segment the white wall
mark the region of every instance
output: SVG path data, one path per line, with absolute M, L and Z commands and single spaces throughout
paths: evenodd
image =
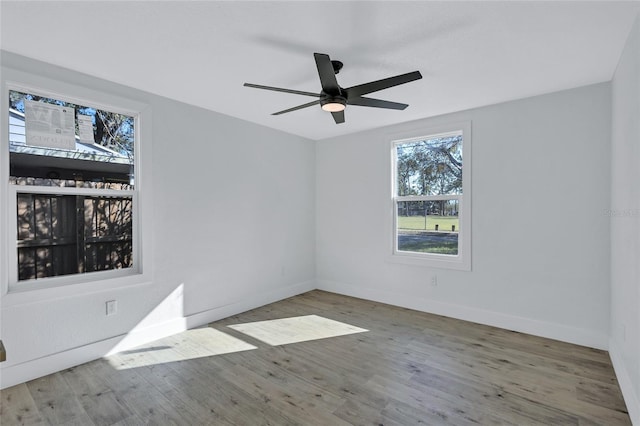
M 635 424 L 640 424 L 640 18 L 637 18 L 622 55 L 613 79 L 612 88 L 612 150 L 611 225 L 611 331 L 610 351 L 616 372 L 624 394 L 630 414 Z
M 317 143 L 317 280 L 319 288 L 600 348 L 607 348 L 609 324 L 609 218 L 603 213 L 609 204 L 610 174 L 610 85 L 606 83 L 500 104 L 322 141 Z M 394 134 L 414 130 L 419 137 L 423 128 L 468 120 L 472 121 L 472 272 L 464 272 L 400 264 L 389 261 L 391 243 L 390 142 Z M 431 274 L 437 274 L 438 286 L 430 286 Z
M 143 192 L 141 196 L 152 196 L 151 215 L 143 226 L 152 227 L 153 244 L 150 281 L 127 286 L 124 281 L 109 284 L 97 283 L 15 294 L 2 294 L 1 337 L 7 350 L 7 361 L 0 365 L 0 385 L 4 387 L 96 358 L 114 350 L 128 347 L 315 288 L 315 155 L 314 142 L 237 119 L 3 52 L 2 57 L 2 77 L 17 70 L 148 104 L 152 115 L 152 191 Z M 117 299 L 119 311 L 115 316 L 105 317 L 105 300 Z M 6 217 L 0 217 L 0 223 L 6 223 Z

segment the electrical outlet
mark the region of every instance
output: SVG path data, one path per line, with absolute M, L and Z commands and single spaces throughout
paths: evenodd
M 431 286 L 433 287 L 437 287 L 438 285 L 438 281 L 436 273 L 431 276 Z
M 115 300 L 111 300 L 106 302 L 106 315 L 108 316 L 115 315 L 117 312 L 117 301 Z

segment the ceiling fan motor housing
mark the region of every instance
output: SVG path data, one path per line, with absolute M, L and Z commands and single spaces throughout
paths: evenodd
M 328 103 L 337 103 L 344 104 L 348 103 L 346 97 L 339 95 L 334 95 L 324 94 L 323 99 L 322 97 L 320 102 L 322 106 Z
M 333 69 L 335 74 L 338 74 L 343 67 L 343 63 L 341 61 L 335 60 L 331 60 L 331 65 L 332 63 Z
M 348 100 L 344 97 L 339 95 L 333 96 L 329 95 L 325 95 L 320 101 L 321 106 L 324 111 L 334 112 L 341 111 L 345 109 Z

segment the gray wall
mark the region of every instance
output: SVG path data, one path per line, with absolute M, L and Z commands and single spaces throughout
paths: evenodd
M 495 105 L 317 142 L 317 281 L 319 287 L 352 295 L 601 348 L 607 348 L 609 323 L 609 219 L 604 213 L 609 204 L 610 174 L 610 84 L 596 85 Z M 390 260 L 392 210 L 391 206 L 390 143 L 394 134 L 413 130 L 418 137 L 424 128 L 462 121 L 472 121 L 472 268 L 470 272 L 436 269 L 396 263 Z M 432 286 L 429 279 L 437 273 L 438 285 Z
M 640 424 L 640 18 L 637 18 L 622 55 L 612 83 L 612 109 L 613 113 L 612 154 L 611 225 L 611 329 L 610 353 L 634 424 Z

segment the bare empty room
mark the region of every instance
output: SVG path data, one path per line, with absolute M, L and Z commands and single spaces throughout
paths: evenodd
M 27 1 L 0 1 L 0 153 L 0 424 L 163 425 L 468 425 L 640 425 L 640 1 L 610 1 Z

